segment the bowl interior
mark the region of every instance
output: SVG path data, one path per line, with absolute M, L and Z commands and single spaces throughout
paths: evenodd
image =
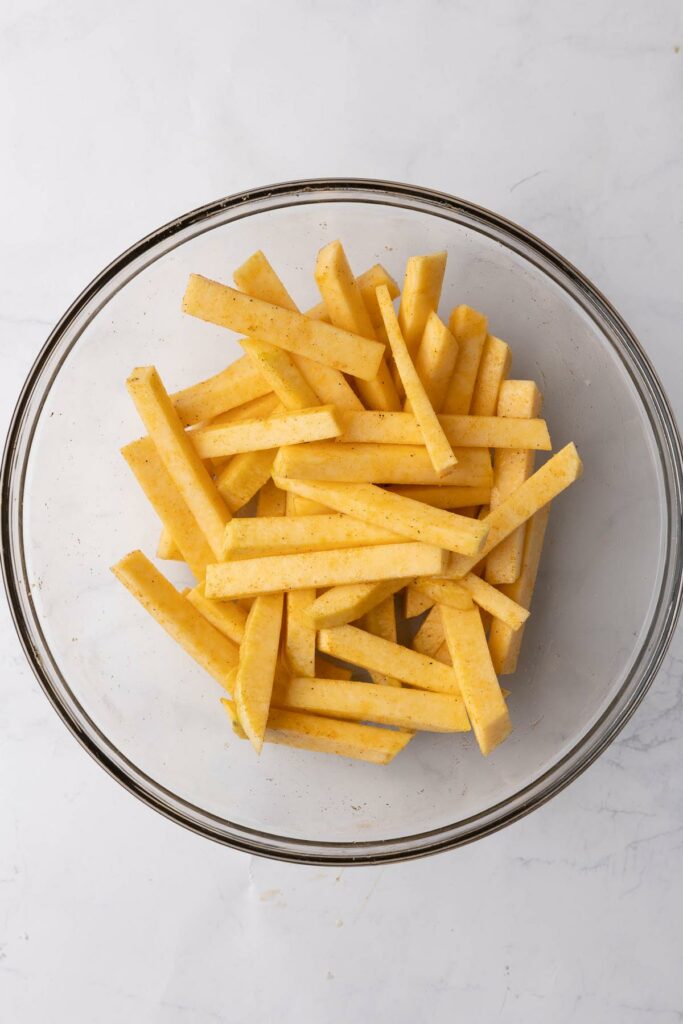
M 294 205 L 221 212 L 163 242 L 114 276 L 72 324 L 37 419 L 25 467 L 21 532 L 31 612 L 47 646 L 43 656 L 55 690 L 100 745 L 163 800 L 173 801 L 190 820 L 210 816 L 217 831 L 232 835 L 244 828 L 283 837 L 346 845 L 400 839 L 463 822 L 503 802 L 545 773 L 588 733 L 625 684 L 648 634 L 664 570 L 667 536 L 665 483 L 655 435 L 637 388 L 610 340 L 609 330 L 537 261 L 493 236 L 476 218 L 348 198 L 312 202 L 304 193 Z M 263 248 L 302 307 L 317 300 L 311 269 L 318 248 L 340 236 L 358 273 L 378 260 L 400 281 L 408 255 L 445 248 L 449 256 L 441 313 L 464 301 L 488 313 L 491 329 L 513 346 L 513 376 L 538 380 L 555 449 L 574 439 L 585 463 L 585 475 L 553 508 L 543 564 L 519 670 L 509 681 L 514 734 L 492 757 L 482 759 L 471 737 L 419 735 L 390 767 L 382 768 L 280 748 L 265 748 L 260 760 L 232 732 L 219 702 L 220 690 L 151 620 L 110 574 L 108 567 L 135 546 L 154 555 L 160 527 L 119 454 L 120 446 L 143 432 L 123 383 L 135 365 L 154 363 L 171 391 L 218 371 L 242 352 L 231 333 L 182 315 L 179 304 L 190 271 L 230 282 L 232 270 L 255 249 Z M 191 582 L 178 565 L 161 563 L 176 584 Z

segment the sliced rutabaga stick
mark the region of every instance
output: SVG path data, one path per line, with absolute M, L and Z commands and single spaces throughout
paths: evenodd
M 489 452 L 483 448 L 457 448 L 458 464 L 443 478 L 435 472 L 425 446 L 377 444 L 343 444 L 336 442 L 316 442 L 305 445 L 284 447 L 279 450 L 274 468 L 274 476 L 342 482 L 372 482 L 388 484 L 450 484 L 474 486 L 491 486 L 493 474 Z
M 394 595 L 390 595 L 367 612 L 362 618 L 362 627 L 368 632 L 394 643 L 397 641 L 397 632 Z M 387 686 L 401 686 L 400 680 L 377 671 L 370 671 L 371 677 L 376 684 Z
M 376 299 L 376 288 L 383 284 L 387 286 L 392 299 L 398 297 L 400 290 L 396 282 L 381 264 L 375 264 L 356 279 L 374 328 L 380 335 L 383 328 L 383 323 Z M 305 312 L 309 318 L 329 322 L 330 318 L 325 303 L 322 301 Z
M 273 706 L 290 710 L 299 710 L 336 718 L 370 722 L 407 729 L 437 732 L 458 732 L 471 730 L 462 698 L 454 695 L 404 688 L 382 687 L 372 683 L 332 681 L 323 679 L 292 678 L 289 682 L 276 686 L 273 693 Z
M 436 413 L 431 404 L 413 363 L 405 340 L 403 336 L 386 286 L 380 286 L 377 290 L 377 298 L 392 352 L 394 363 L 424 442 L 434 469 L 439 477 L 445 476 L 459 461 L 445 435 Z
M 317 629 L 342 625 L 360 618 L 382 601 L 402 588 L 405 579 L 334 586 L 318 597 L 308 609 L 306 615 L 311 626 Z
M 446 561 L 446 554 L 442 549 L 418 543 L 380 545 L 375 547 L 351 548 L 249 559 L 237 562 L 219 563 L 207 566 L 206 595 L 214 598 L 247 597 L 261 593 L 333 586 L 347 583 L 376 581 L 409 577 L 415 575 L 438 575 Z
M 207 421 L 224 412 L 270 393 L 273 389 L 250 359 L 244 356 L 216 375 L 175 393 L 171 397 L 176 412 L 183 425 L 187 427 L 203 421 Z
M 423 594 L 414 586 L 410 584 L 406 588 L 403 597 L 403 612 L 404 618 L 408 619 L 413 618 L 421 614 L 432 606 L 434 602 Z
M 224 552 L 225 559 L 231 561 L 249 558 L 329 550 L 348 547 L 361 547 L 379 544 L 403 542 L 404 535 L 337 513 L 329 513 L 312 516 L 265 517 L 233 519 L 226 529 Z
M 114 575 L 177 643 L 215 679 L 229 690 L 229 673 L 238 660 L 238 646 L 220 632 L 180 593 L 171 584 L 139 550 L 130 553 L 112 568 Z
M 482 447 L 489 448 L 551 450 L 551 442 L 546 423 L 543 419 L 504 418 L 496 416 L 463 416 L 439 415 L 438 420 L 450 445 L 461 447 Z M 352 411 L 341 413 L 343 431 L 338 440 L 345 443 L 364 443 L 417 445 L 422 443 L 422 436 L 416 419 L 411 413 L 397 412 Z
M 525 608 L 530 608 L 541 556 L 545 533 L 550 509 L 550 505 L 546 505 L 529 520 L 525 527 L 525 541 L 520 575 L 514 583 L 501 586 L 501 592 Z M 489 647 L 494 667 L 498 674 L 510 674 L 516 670 L 523 634 L 523 627 L 515 631 L 499 619 L 492 622 L 489 638 Z
M 303 355 L 363 379 L 370 380 L 376 376 L 384 351 L 383 344 L 341 330 L 321 321 L 314 321 L 301 314 L 249 296 L 244 293 L 198 275 L 191 274 L 183 301 L 183 310 L 193 316 L 234 330 L 245 335 L 260 338 L 288 351 Z
M 420 653 L 437 659 L 437 653 L 445 641 L 445 637 L 439 606 L 433 606 L 413 639 L 413 648 Z
M 145 495 L 180 550 L 180 554 L 198 580 L 203 580 L 207 565 L 214 560 L 213 552 L 199 526 L 163 463 L 151 438 L 144 437 L 125 446 L 120 451 L 135 476 Z
M 216 426 L 243 422 L 247 420 L 264 418 L 285 411 L 283 405 L 274 393 L 270 392 L 269 394 L 244 404 L 217 416 L 211 421 L 211 425 Z M 213 458 L 210 462 L 215 477 L 227 466 L 231 456 Z
M 390 492 L 425 503 L 434 507 L 446 509 L 464 509 L 489 503 L 490 487 L 472 487 L 452 485 L 442 486 L 393 486 L 386 489 Z
M 270 712 L 264 738 L 266 742 L 317 752 L 332 754 L 382 765 L 388 764 L 407 744 L 413 736 L 413 732 L 375 727 L 299 712 L 285 711 L 273 708 Z M 223 704 L 231 719 L 235 733 L 241 738 L 247 738 L 239 723 L 234 702 L 223 700 Z
M 344 430 L 340 415 L 333 406 L 320 406 L 312 408 L 277 413 L 268 417 L 227 424 L 211 425 L 193 430 L 188 435 L 201 459 L 269 449 L 276 447 L 327 439 L 338 436 Z
M 257 502 L 257 517 L 280 517 L 286 514 L 287 493 L 276 486 L 273 480 L 269 479 L 259 491 Z M 241 522 L 256 522 L 254 519 L 246 520 L 242 519 Z
M 318 406 L 321 404 L 317 394 L 308 382 L 289 353 L 265 341 L 253 338 L 241 339 L 241 346 L 271 386 L 274 392 L 286 408 L 292 410 Z
M 471 599 L 480 607 L 484 609 L 494 617 L 504 622 L 513 630 L 518 630 L 530 616 L 528 610 L 474 574 L 470 573 L 459 581 L 441 580 L 437 579 L 417 581 L 416 588 L 437 603 L 457 608 L 468 607 Z
M 509 372 L 511 363 L 511 354 L 509 346 L 503 341 L 492 335 L 488 335 L 485 342 L 479 366 L 470 408 L 470 414 L 480 416 L 492 416 L 496 414 L 500 389 Z
M 247 615 L 246 611 L 233 601 L 219 601 L 208 599 L 204 593 L 203 585 L 199 585 L 185 594 L 186 598 L 208 622 L 235 643 L 240 644 L 243 638 Z
M 330 511 L 328 507 L 316 502 L 298 496 L 287 490 L 286 495 L 286 503 L 287 515 L 294 516 L 305 516 L 321 514 L 328 514 Z
M 230 513 L 201 459 L 197 454 L 176 413 L 157 372 L 154 367 L 141 367 L 134 370 L 127 382 L 127 388 L 161 459 L 216 557 L 220 557 L 224 528 L 230 517 Z
M 298 313 L 298 308 L 282 282 L 262 252 L 258 251 L 251 256 L 233 275 L 237 287 L 246 294 L 292 311 Z M 300 354 L 292 354 L 292 358 L 299 371 L 322 402 L 326 404 L 333 404 L 340 409 L 362 409 L 362 403 L 340 371 L 307 358 Z M 313 315 L 316 311 L 309 311 L 310 318 L 328 320 L 324 307 L 321 316 Z
M 455 367 L 458 351 L 458 345 L 454 337 L 435 312 L 430 312 L 415 359 L 415 368 L 431 404 L 437 412 L 441 411 Z M 407 398 L 403 409 L 410 411 L 411 405 Z
M 335 484 L 276 477 L 282 488 L 328 505 L 337 511 L 394 533 L 453 551 L 475 554 L 481 549 L 487 530 L 481 522 L 394 494 L 372 484 Z
M 582 464 L 574 444 L 570 443 L 550 459 L 514 492 L 492 511 L 488 515 L 484 521 L 489 525 L 489 533 L 478 556 L 468 557 L 460 555 L 451 555 L 445 577 L 460 579 L 471 571 L 480 559 L 486 557 L 494 547 L 576 480 L 582 473 Z
M 360 288 L 354 277 L 341 243 L 337 240 L 328 244 L 318 254 L 315 271 L 315 277 L 332 325 L 362 337 L 376 339 L 377 335 Z M 372 381 L 359 380 L 357 386 L 361 399 L 368 408 L 382 410 L 400 410 L 399 398 L 386 361 L 382 358 L 377 375 Z
M 430 313 L 437 312 L 448 254 L 444 251 L 422 256 L 415 256 L 408 259 L 405 274 L 398 317 L 399 324 L 411 357 L 415 355 L 422 338 Z
M 484 630 L 478 610 L 471 604 L 470 608 L 460 609 L 441 606 L 441 614 L 448 647 L 462 697 L 480 749 L 487 756 L 511 732 L 511 724 L 507 708 L 492 664 Z
M 279 593 L 257 595 L 248 616 L 239 655 L 239 663 L 234 690 L 235 703 L 239 721 L 258 754 L 263 745 L 277 663 L 283 612 L 284 595 Z
M 458 356 L 454 373 L 447 392 L 443 407 L 445 413 L 464 415 L 469 413 L 480 362 L 487 335 L 487 317 L 468 306 L 462 305 L 454 309 L 449 320 L 449 327 L 458 344 Z
M 350 681 L 353 674 L 351 669 L 346 668 L 320 656 L 317 656 L 315 666 L 315 678 L 336 679 L 346 681 Z
M 166 526 L 162 526 L 159 538 L 156 554 L 157 558 L 164 560 L 169 560 L 184 561 L 183 555 L 175 541 L 171 532 Z
M 314 587 L 302 590 L 291 591 L 287 593 L 287 609 L 285 643 L 285 655 L 287 663 L 292 673 L 298 676 L 313 677 L 315 673 L 316 632 L 309 624 L 305 616 L 307 610 L 316 598 L 316 592 Z
M 271 476 L 274 461 L 277 454 L 277 449 L 241 453 L 234 456 L 220 472 L 216 480 L 216 486 L 233 514 L 248 503 L 251 499 L 265 484 Z
M 422 654 L 368 633 L 355 627 L 346 625 L 318 631 L 318 649 L 323 652 L 368 669 L 387 672 L 404 682 L 421 689 L 443 693 L 458 694 L 459 690 L 457 679 L 453 670 Z
M 519 445 L 516 450 L 494 453 L 494 484 L 492 488 L 490 504 L 493 509 L 530 477 L 534 469 L 534 453 Z M 521 569 L 524 541 L 524 527 L 519 527 L 491 552 L 487 560 L 486 579 L 493 584 L 512 583 L 518 578 Z M 519 417 L 519 422 L 527 423 L 540 413 L 542 402 L 541 394 L 534 381 L 505 381 L 501 387 L 498 408 L 501 416 Z

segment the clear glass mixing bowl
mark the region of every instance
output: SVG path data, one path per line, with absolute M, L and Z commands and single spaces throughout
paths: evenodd
M 595 288 L 559 255 L 515 225 L 459 199 L 418 188 L 376 181 L 317 180 L 283 184 L 222 199 L 163 226 L 115 260 L 76 300 L 52 333 L 28 377 L 9 432 L 2 474 L 3 565 L 9 601 L 26 654 L 51 703 L 84 747 L 125 787 L 163 814 L 205 836 L 242 850 L 297 861 L 350 864 L 414 857 L 471 841 L 528 813 L 577 776 L 612 740 L 644 695 L 660 664 L 675 623 L 681 596 L 681 448 L 672 414 L 651 365 L 626 325 Z M 215 684 L 154 624 L 109 573 L 109 566 L 135 546 L 154 553 L 159 527 L 117 450 L 143 431 L 123 385 L 132 366 L 154 362 L 170 390 L 215 373 L 240 352 L 231 333 L 181 315 L 180 300 L 190 271 L 225 280 L 254 249 L 263 248 L 303 308 L 317 300 L 311 271 L 316 250 L 341 236 L 359 271 L 379 260 L 400 280 L 408 255 L 446 248 L 449 258 L 442 310 L 464 301 L 487 312 L 493 331 L 511 342 L 514 376 L 538 380 L 556 449 L 574 439 L 586 464 L 584 478 L 556 503 L 520 669 L 510 682 L 514 735 L 488 759 L 481 758 L 471 737 L 420 734 L 391 766 L 384 768 L 278 747 L 266 748 L 258 761 L 249 746 L 233 737 Z

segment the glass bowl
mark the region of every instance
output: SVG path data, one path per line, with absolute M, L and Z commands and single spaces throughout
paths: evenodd
M 25 383 L 9 433 L 2 472 L 3 566 L 8 597 L 23 648 L 48 698 L 78 740 L 120 784 L 165 815 L 202 835 L 245 851 L 293 861 L 343 864 L 397 860 L 432 853 L 481 837 L 529 812 L 568 784 L 611 742 L 646 693 L 670 641 L 681 599 L 681 446 L 669 406 L 646 356 L 622 319 L 582 275 L 543 243 L 496 215 L 445 194 L 387 182 L 328 179 L 288 183 L 228 197 L 180 217 L 130 248 L 86 287 L 53 331 Z M 219 371 L 241 351 L 231 333 L 182 315 L 179 303 L 190 271 L 229 281 L 232 270 L 257 248 L 263 248 L 303 308 L 317 300 L 311 271 L 317 249 L 340 236 L 358 272 L 379 260 L 400 280 L 408 255 L 446 248 L 449 257 L 442 312 L 463 301 L 487 312 L 492 329 L 513 346 L 513 375 L 539 381 L 555 449 L 574 439 L 585 462 L 585 475 L 553 507 L 544 558 L 520 666 L 509 682 L 514 733 L 490 758 L 481 758 L 472 737 L 422 734 L 387 768 L 268 746 L 259 759 L 232 733 L 215 685 L 147 616 L 108 570 L 132 547 L 154 554 L 160 528 L 117 450 L 143 431 L 123 384 L 132 366 L 154 362 L 171 391 Z M 176 584 L 184 583 L 181 566 L 165 563 Z

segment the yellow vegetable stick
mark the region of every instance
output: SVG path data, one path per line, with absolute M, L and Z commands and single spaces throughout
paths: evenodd
M 498 398 L 501 386 L 509 373 L 511 362 L 511 354 L 509 346 L 503 341 L 492 335 L 488 335 L 485 342 L 479 367 L 469 412 L 475 416 L 495 416 L 498 404 Z
M 438 579 L 418 581 L 415 585 L 418 590 L 439 604 L 458 608 L 469 607 L 470 597 L 479 607 L 484 609 L 494 617 L 501 620 L 514 630 L 518 630 L 529 617 L 529 611 L 474 574 L 470 573 L 458 582 Z
M 277 487 L 271 478 L 263 486 L 259 492 L 257 503 L 257 517 L 265 517 L 284 516 L 286 512 L 286 506 L 287 496 L 286 492 Z M 243 522 L 247 520 L 239 520 Z M 256 520 L 248 520 L 252 522 Z
M 283 612 L 283 593 L 270 593 L 257 596 L 248 615 L 239 655 L 239 663 L 234 690 L 235 704 L 240 724 L 249 738 L 257 753 L 261 751 L 264 739 L 277 663 Z
M 452 485 L 442 486 L 393 486 L 386 489 L 391 492 L 438 508 L 463 510 L 469 507 L 488 503 L 490 495 L 490 487 L 473 487 Z
M 242 643 L 247 616 L 247 612 L 235 602 L 211 600 L 205 596 L 203 586 L 199 585 L 186 593 L 186 598 L 208 622 L 236 644 Z
M 458 344 L 454 337 L 435 312 L 430 312 L 415 359 L 415 368 L 431 404 L 436 412 L 441 412 L 454 371 L 458 352 Z M 411 403 L 407 398 L 404 407 L 405 411 L 411 411 Z
M 423 594 L 413 585 L 409 584 L 405 590 L 403 602 L 403 613 L 405 618 L 408 619 L 416 617 L 432 606 L 434 602 Z
M 184 561 L 182 553 L 176 543 L 170 530 L 166 526 L 162 526 L 156 553 L 158 559 L 167 560 Z M 196 520 L 195 522 L 195 530 L 196 528 Z
M 351 333 L 375 340 L 377 336 L 359 286 L 354 277 L 341 243 L 337 240 L 324 247 L 318 254 L 315 271 L 315 278 L 332 324 Z M 400 410 L 400 402 L 386 361 L 382 357 L 377 375 L 372 381 L 358 381 L 358 392 L 367 408 L 383 410 Z
M 541 556 L 550 507 L 546 505 L 529 520 L 525 528 L 525 541 L 520 575 L 514 583 L 501 586 L 501 592 L 527 609 L 530 608 Z M 494 619 L 492 623 L 489 638 L 489 647 L 495 670 L 499 674 L 511 674 L 516 669 L 523 636 L 523 627 L 516 631 L 511 630 L 509 626 L 498 620 Z
M 303 590 L 291 591 L 287 594 L 287 610 L 285 644 L 285 657 L 291 671 L 294 675 L 311 677 L 315 675 L 315 645 L 316 635 L 315 631 L 308 623 L 304 615 L 316 597 L 316 592 L 314 588 L 308 588 Z
M 405 538 L 398 533 L 337 513 L 317 514 L 314 519 L 306 515 L 283 519 L 267 517 L 233 519 L 226 529 L 225 537 L 224 558 L 229 561 L 273 555 L 281 555 L 392 543 L 402 542 Z
M 274 305 L 193 273 L 189 280 L 183 301 L 183 311 L 189 314 L 249 336 L 260 338 L 288 351 L 303 355 L 363 379 L 370 380 L 376 376 L 384 351 L 383 344 L 341 330 L 323 322 L 312 320 L 299 313 Z
M 171 395 L 171 399 L 177 414 L 184 426 L 189 426 L 212 419 L 219 414 L 270 393 L 272 389 L 253 362 L 245 356 L 237 360 L 220 373 Z
M 443 407 L 445 413 L 465 415 L 469 412 L 479 366 L 487 334 L 487 317 L 468 306 L 462 305 L 454 308 L 449 321 L 449 327 L 458 344 L 458 357 L 453 377 L 450 383 Z
M 459 688 L 455 674 L 452 670 L 417 652 L 378 637 L 352 626 L 346 625 L 318 631 L 318 649 L 323 652 L 368 669 L 387 672 L 404 682 L 421 689 L 444 693 L 459 694 Z
M 447 643 L 445 639 L 438 649 L 432 656 L 435 660 L 447 665 L 452 666 L 452 662 Z
M 368 632 L 395 643 L 397 639 L 397 631 L 394 596 L 390 595 L 367 612 L 362 619 L 362 626 Z M 386 686 L 401 687 L 400 680 L 377 671 L 370 671 L 371 677 L 376 684 Z
M 221 470 L 216 480 L 216 486 L 233 514 L 247 504 L 256 493 L 263 487 L 270 477 L 277 452 L 277 448 L 263 451 L 241 453 L 231 458 L 225 468 Z
M 582 473 L 582 464 L 574 444 L 570 443 L 552 457 L 523 484 L 491 512 L 484 521 L 489 525 L 489 534 L 478 556 L 470 557 L 451 555 L 445 577 L 460 579 L 471 571 L 479 560 L 487 556 L 494 547 L 576 480 Z
M 322 657 L 316 657 L 315 670 L 315 678 L 336 679 L 346 681 L 350 680 L 353 674 L 351 670 L 336 664 Z
M 287 445 L 323 440 L 338 436 L 343 429 L 341 418 L 333 406 L 320 406 L 315 408 L 277 413 L 266 418 L 247 420 L 243 422 L 213 425 L 196 429 L 187 434 L 201 459 L 267 449 Z
M 298 313 L 298 308 L 282 282 L 262 252 L 258 250 L 233 275 L 236 285 L 246 294 L 292 311 Z M 300 354 L 293 354 L 292 358 L 298 369 L 322 403 L 335 405 L 338 409 L 363 409 L 362 403 L 340 371 L 309 359 Z M 326 312 L 323 307 L 323 315 L 314 316 L 312 310 L 307 314 L 310 318 L 327 320 Z
M 517 450 L 494 453 L 494 483 L 491 493 L 490 505 L 494 508 L 526 480 L 534 471 L 534 452 L 524 450 L 521 444 Z M 520 526 L 490 553 L 486 568 L 486 579 L 492 584 L 512 583 L 518 578 L 521 569 L 524 541 L 524 528 Z M 521 417 L 520 422 L 529 422 L 530 418 L 539 415 L 542 403 L 541 393 L 533 381 L 505 381 L 501 388 L 498 404 L 499 414 L 514 417 Z
M 439 660 L 436 655 L 440 648 L 445 642 L 445 637 L 439 606 L 433 606 L 430 610 L 413 639 L 413 646 L 416 651 Z
M 318 502 L 303 498 L 288 491 L 286 493 L 286 503 L 287 515 L 295 516 L 325 514 L 329 513 L 328 507 L 323 505 Z
M 378 302 L 381 310 L 395 365 L 413 414 L 421 433 L 435 471 L 439 477 L 445 476 L 456 465 L 458 460 L 446 436 L 418 375 L 405 340 L 403 336 L 386 286 L 380 286 L 377 291 Z
M 218 631 L 196 609 L 154 566 L 141 551 L 137 550 L 128 554 L 111 569 L 114 575 L 177 643 L 215 679 L 228 690 L 230 671 L 238 660 L 238 648 L 232 641 Z
M 317 752 L 332 754 L 382 765 L 388 764 L 407 745 L 414 733 L 370 726 L 303 713 L 271 709 L 264 737 L 265 742 Z M 233 729 L 240 738 L 247 738 L 239 725 L 234 704 L 227 700 L 221 700 L 233 722 Z
M 405 688 L 381 687 L 372 683 L 335 681 L 313 678 L 293 678 L 282 685 L 276 686 L 273 693 L 273 707 L 291 710 L 299 710 L 336 718 L 370 722 L 407 729 L 437 732 L 455 732 L 470 731 L 470 726 L 463 702 L 459 696 Z
M 317 598 L 307 611 L 307 617 L 312 627 L 317 629 L 342 625 L 360 618 L 379 603 L 402 588 L 406 580 L 398 579 L 386 581 L 341 585 L 331 588 Z
M 383 328 L 383 322 L 376 300 L 376 288 L 383 284 L 386 285 L 393 300 L 400 294 L 400 290 L 396 282 L 381 264 L 375 264 L 356 279 L 374 328 L 380 335 Z M 321 302 L 306 311 L 306 316 L 313 319 L 329 322 L 329 315 L 325 303 Z
M 266 395 L 246 403 L 215 417 L 209 422 L 215 426 L 243 422 L 247 420 L 264 418 L 284 410 L 284 407 L 275 394 L 271 392 Z M 230 456 L 225 457 L 218 457 L 210 460 L 211 466 L 214 476 L 218 475 L 227 465 L 230 460 Z
M 207 566 L 206 595 L 215 598 L 243 597 L 283 590 L 294 590 L 315 587 L 330 587 L 344 583 L 367 582 L 410 577 L 414 575 L 438 575 L 446 561 L 446 553 L 439 548 L 419 543 L 399 543 L 361 548 L 351 548 L 248 559 L 237 562 L 218 563 Z
M 288 352 L 269 343 L 255 338 L 246 338 L 239 341 L 242 347 L 267 381 L 284 406 L 291 410 L 317 406 L 321 404 L 317 394 L 308 382 Z
M 467 609 L 458 609 L 441 606 L 441 614 L 448 647 L 463 699 L 481 752 L 486 756 L 506 738 L 512 728 L 507 708 L 492 664 L 484 630 L 478 610 L 473 605 Z
M 465 484 L 469 486 L 491 486 L 493 474 L 489 452 L 482 448 L 457 449 L 458 464 L 443 478 L 435 472 L 425 446 L 378 444 L 342 444 L 338 442 L 317 442 L 304 445 L 283 447 L 279 450 L 274 467 L 274 476 L 281 477 L 340 482 L 373 482 L 389 484 Z
M 416 354 L 426 326 L 429 314 L 437 311 L 446 267 L 447 253 L 445 251 L 423 256 L 410 257 L 407 262 L 398 317 L 398 322 L 411 358 Z
M 438 419 L 449 444 L 461 447 L 482 447 L 489 448 L 551 450 L 551 443 L 546 422 L 541 419 L 504 418 L 496 416 L 462 416 L 440 415 Z M 339 438 L 340 443 L 364 443 L 417 445 L 422 443 L 421 432 L 415 417 L 409 412 L 344 411 L 341 415 L 343 431 Z
M 127 382 L 127 388 L 161 459 L 216 557 L 220 557 L 224 528 L 230 517 L 230 512 L 184 430 L 158 374 L 154 367 L 141 367 L 134 370 Z
M 452 551 L 476 553 L 480 550 L 488 530 L 482 523 L 384 490 L 372 484 L 336 484 L 276 477 L 277 482 L 282 488 L 323 503 L 339 512 L 395 534 Z M 317 528 L 317 523 L 310 526 L 311 536 Z M 392 538 L 387 538 L 379 543 L 387 542 Z
M 207 565 L 214 560 L 214 554 L 198 524 L 164 465 L 151 438 L 144 437 L 125 446 L 120 451 L 135 476 L 146 497 L 179 548 L 182 557 L 198 580 L 203 580 Z

